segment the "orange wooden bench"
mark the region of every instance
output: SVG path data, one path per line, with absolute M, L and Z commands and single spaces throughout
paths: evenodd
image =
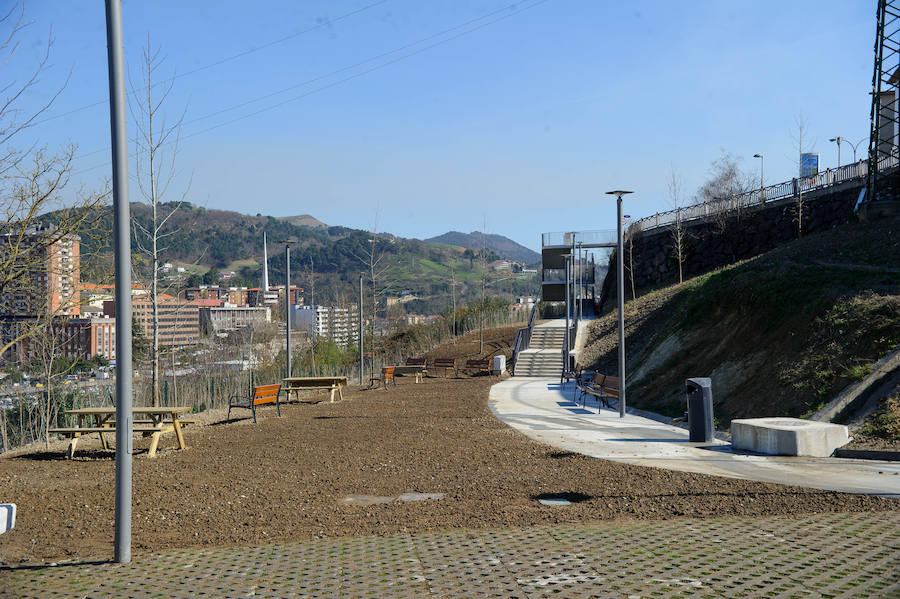
M 370 387 L 374 387 L 376 382 L 381 382 L 384 389 L 387 389 L 387 384 L 389 382 L 396 386 L 395 373 L 396 366 L 388 366 L 382 368 L 380 377 L 374 377 L 370 378 L 369 385 Z
M 264 385 L 254 386 L 251 397 L 234 396 L 229 403 L 228 418 L 230 421 L 230 412 L 232 408 L 239 408 L 250 409 L 252 413 L 254 423 L 257 423 L 256 412 L 256 406 L 275 403 L 278 415 L 280 417 L 280 404 L 279 400 L 281 388 L 281 384 L 273 384 L 269 385 Z

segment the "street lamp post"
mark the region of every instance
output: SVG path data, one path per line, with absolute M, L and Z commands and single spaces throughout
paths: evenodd
M 113 204 L 114 216 L 115 294 L 116 302 L 116 422 L 115 494 L 114 549 L 116 562 L 125 564 L 131 562 L 132 494 L 132 474 L 133 386 L 131 325 L 132 321 L 131 284 L 130 208 L 128 198 L 126 112 L 121 0 L 106 0 L 106 19 L 111 130 Z
M 846 143 L 852 147 L 853 153 L 853 162 L 856 163 L 856 155 L 858 146 L 864 141 L 866 141 L 870 138 L 866 137 L 860 140 L 855 144 L 852 143 L 840 136 L 836 136 L 838 137 L 828 139 L 831 142 L 836 142 L 838 146 L 838 166 L 841 166 L 840 161 L 840 149 L 841 143 Z
M 359 281 L 359 302 L 358 311 L 359 315 L 358 338 L 359 360 L 359 385 L 362 386 L 363 382 L 364 358 L 363 317 L 363 274 L 360 272 Z
M 754 158 L 759 158 L 761 162 L 760 163 L 760 179 L 761 201 L 764 199 L 762 198 L 764 187 L 764 156 L 758 153 L 753 155 Z
M 841 136 L 837 136 L 834 138 L 830 138 L 829 141 L 832 142 L 836 142 L 838 150 L 838 159 L 837 166 L 840 167 L 841 165 L 841 144 L 844 140 Z
M 286 261 L 285 270 L 285 305 L 286 327 L 286 377 L 292 377 L 291 350 L 291 324 L 290 319 L 291 315 L 290 288 L 290 245 L 297 242 L 293 240 L 283 240 L 285 247 L 285 257 Z
M 625 382 L 625 355 L 624 314 L 624 251 L 622 213 L 622 196 L 634 192 L 621 190 L 608 191 L 606 195 L 615 195 L 617 199 L 617 288 L 618 310 L 618 367 L 619 389 L 619 412 L 620 418 L 624 418 L 626 413 Z
M 563 368 L 562 372 L 564 373 L 568 370 L 569 343 L 570 313 L 570 288 L 569 284 L 570 276 L 570 259 L 573 254 L 568 253 L 561 255 L 565 260 L 565 289 L 566 319 L 565 334 L 563 348 L 564 346 Z

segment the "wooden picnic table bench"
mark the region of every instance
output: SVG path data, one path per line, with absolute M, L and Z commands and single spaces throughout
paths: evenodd
M 299 401 L 301 390 L 325 389 L 330 390 L 330 401 L 334 403 L 335 392 L 337 392 L 341 400 L 343 401 L 342 388 L 348 384 L 348 380 L 346 376 L 321 376 L 319 377 L 288 377 L 283 380 L 283 389 L 286 393 L 286 397 L 290 400 L 290 394 L 295 393 Z
M 490 359 L 467 359 L 465 365 L 461 370 L 462 370 L 468 373 L 487 373 L 492 376 L 492 368 Z
M 444 375 L 446 377 L 447 370 L 453 370 L 456 375 L 458 372 L 456 366 L 456 360 L 452 358 L 435 358 L 432 362 L 432 368 L 437 369 L 443 369 Z
M 578 388 L 581 392 L 582 406 L 586 395 L 590 395 L 598 398 L 598 404 L 607 408 L 611 407 L 609 401 L 611 399 L 618 399 L 619 395 L 619 378 L 595 372 L 591 379 L 580 384 Z
M 428 373 L 426 366 L 426 360 L 423 358 L 407 358 L 405 365 L 399 365 L 395 367 L 395 374 L 402 375 L 415 375 L 415 383 L 420 383 Z
M 240 395 L 232 397 L 229 401 L 229 405 L 227 419 L 230 420 L 230 412 L 232 408 L 242 408 L 251 410 L 254 423 L 257 423 L 256 412 L 256 406 L 275 403 L 278 416 L 280 416 L 280 406 L 279 399 L 281 388 L 281 384 L 270 384 L 254 386 L 249 397 Z
M 152 437 L 147 457 L 155 457 L 160 437 L 163 433 L 175 431 L 179 449 L 185 449 L 182 427 L 196 421 L 180 417 L 192 409 L 186 406 L 168 406 L 164 407 L 132 407 L 132 432 Z M 68 437 L 71 439 L 65 456 L 69 459 L 73 459 L 79 438 L 83 435 L 98 432 L 104 449 L 110 449 L 107 435 L 116 433 L 116 407 L 90 407 L 67 410 L 63 414 L 77 416 L 77 426 L 52 428 L 48 432 Z M 86 424 L 85 420 L 92 420 L 91 424 Z M 133 418 L 141 414 L 144 418 Z

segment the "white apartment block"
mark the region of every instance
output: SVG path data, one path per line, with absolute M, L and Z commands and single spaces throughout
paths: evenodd
M 356 309 L 343 308 L 331 306 L 315 305 L 311 306 L 292 306 L 291 317 L 292 328 L 306 329 L 308 335 L 331 339 L 338 345 L 345 346 L 358 342 L 359 336 L 358 330 L 359 326 L 357 313 Z

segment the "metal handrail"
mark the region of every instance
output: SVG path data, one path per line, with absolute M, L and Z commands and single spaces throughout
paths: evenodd
M 636 220 L 629 226 L 629 235 L 674 224 L 677 220 L 686 221 L 706 218 L 712 215 L 777 201 L 796 196 L 801 192 L 806 193 L 848 182 L 863 180 L 867 177 L 869 168 L 866 159 L 857 162 L 824 171 L 810 177 L 783 182 L 759 189 L 755 189 L 729 198 L 695 204 L 659 213 Z M 879 170 L 896 167 L 900 161 L 897 156 L 887 156 L 879 159 Z
M 530 313 L 527 327 L 517 329 L 515 336 L 509 365 L 509 369 L 514 371 L 515 363 L 520 352 L 529 348 L 532 335 L 535 324 L 538 307 L 537 303 L 535 303 Z

